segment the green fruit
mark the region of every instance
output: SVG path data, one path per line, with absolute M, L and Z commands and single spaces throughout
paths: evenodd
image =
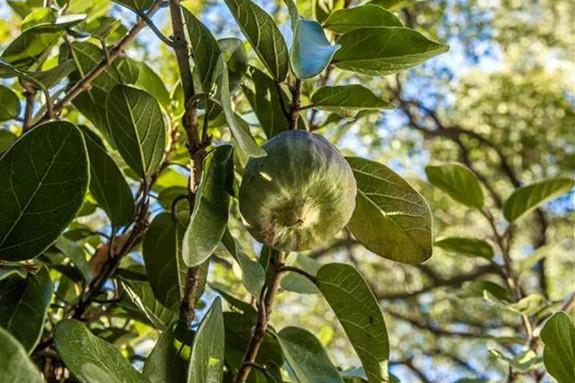
M 330 240 L 348 223 L 355 207 L 356 185 L 351 168 L 336 148 L 321 136 L 298 130 L 282 132 L 264 144 L 263 148 L 267 153 L 266 157 L 250 159 L 245 168 L 239 194 L 239 208 L 250 232 L 257 240 L 281 251 L 299 251 L 313 249 Z

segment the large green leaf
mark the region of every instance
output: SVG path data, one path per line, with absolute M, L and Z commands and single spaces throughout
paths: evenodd
M 429 208 L 423 197 L 398 175 L 384 165 L 368 160 L 356 157 L 346 158 L 351 166 L 357 183 L 358 191 L 356 199 L 356 207 L 349 224 L 351 231 L 361 244 L 374 253 L 393 260 L 406 263 L 421 263 L 430 257 L 432 253 L 432 220 Z
M 0 327 L 0 376 L 3 382 L 10 383 L 22 382 L 31 383 L 43 383 L 44 379 L 35 365 L 28 357 L 22 345 L 8 332 L 4 329 Z
M 314 92 L 311 98 L 311 102 L 313 106 L 323 110 L 333 111 L 344 115 L 353 114 L 363 110 L 372 110 L 393 109 L 394 105 L 377 97 L 371 90 L 360 85 L 346 85 L 342 86 L 329 86 L 323 87 Z
M 430 40 L 415 30 L 399 27 L 382 27 L 378 28 L 359 28 L 342 35 L 337 41 L 342 47 L 336 53 L 332 62 L 339 68 L 369 75 L 389 75 L 408 69 L 448 50 L 448 46 Z
M 73 124 L 63 121 L 45 123 L 36 127 L 19 138 L 0 159 L 0 175 L 3 185 L 0 192 L 0 259 L 11 260 L 23 260 L 33 258 L 40 254 L 55 241 L 73 219 L 82 204 L 89 180 L 88 160 L 84 140 L 81 133 Z
M 463 255 L 481 257 L 489 260 L 493 258 L 494 252 L 490 244 L 485 241 L 479 239 L 462 237 L 447 237 L 435 241 L 434 245 L 449 251 Z
M 176 225 L 170 213 L 161 213 L 154 218 L 144 237 L 142 253 L 143 255 L 148 279 L 155 296 L 161 303 L 168 307 L 172 307 L 180 300 L 181 296 L 180 289 L 181 268 L 178 252 L 178 246 Z
M 190 40 L 192 56 L 195 63 L 195 69 L 198 73 L 202 89 L 204 93 L 209 94 L 211 90 L 214 80 L 214 76 L 218 61 L 222 53 L 217 41 L 208 28 L 202 23 L 187 9 L 183 7 L 183 11 Z
M 120 281 L 123 290 L 126 294 L 131 302 L 143 313 L 148 321 L 156 328 L 164 331 L 170 323 L 177 319 L 177 314 L 174 307 L 166 307 L 155 298 L 153 291 L 148 281 L 133 278 L 130 279 L 122 277 Z
M 277 338 L 287 361 L 293 373 L 297 378 L 300 383 L 344 383 L 338 371 L 331 362 L 325 350 L 317 338 L 311 333 L 301 328 L 293 327 L 286 327 L 279 332 Z
M 562 312 L 558 312 L 553 315 L 545 324 L 541 332 L 541 338 L 545 346 L 543 354 L 544 362 L 547 371 L 560 383 L 570 383 L 575 381 L 575 327 L 566 313 Z
M 149 176 L 156 170 L 162 159 L 166 143 L 166 130 L 162 113 L 159 105 L 156 99 L 145 91 L 124 85 L 117 85 L 109 93 L 106 102 L 106 108 L 107 122 L 112 135 L 120 153 L 131 169 L 141 176 Z
M 383 27 L 403 27 L 401 20 L 396 16 L 382 7 L 374 4 L 368 4 L 366 5 L 338 10 L 329 15 L 327 19 L 323 24 L 325 28 L 337 33 L 345 33 L 357 29 L 370 27 L 374 28 Z
M 539 206 L 571 190 L 575 185 L 575 180 L 567 178 L 554 178 L 541 181 L 516 189 L 508 198 L 504 203 L 503 210 L 504 215 L 507 221 L 512 222 L 535 209 Z
M 259 262 L 250 258 L 249 256 L 245 254 L 239 245 L 231 235 L 227 229 L 222 239 L 223 242 L 226 248 L 234 258 L 240 267 L 242 272 L 242 282 L 247 290 L 253 297 L 257 298 L 259 297 L 264 284 L 266 275 L 264 269 Z
M 29 353 L 35 347 L 39 340 L 43 330 L 44 322 L 52 294 L 52 285 L 48 271 L 43 267 L 36 275 L 29 274 L 25 280 L 18 277 L 8 278 L 0 282 L 0 326 L 10 332 L 16 338 Z
M 86 128 L 81 130 L 83 131 L 90 160 L 90 190 L 93 196 L 100 206 L 108 215 L 112 224 L 117 227 L 127 225 L 131 220 L 135 213 L 135 205 L 131 190 L 127 182 L 122 173 L 114 161 L 108 154 L 101 140 L 92 132 Z
M 186 381 L 187 369 L 187 361 L 183 353 L 185 346 L 177 340 L 173 329 L 170 328 L 163 332 L 149 356 L 146 358 L 143 369 L 143 375 L 152 383 L 183 383 Z
M 63 33 L 61 30 L 43 30 L 41 25 L 29 29 L 23 32 L 6 47 L 2 54 L 2 59 L 20 69 L 27 70 L 37 70 L 43 60 L 49 51 L 57 42 Z
M 184 236 L 182 254 L 185 264 L 189 267 L 200 265 L 209 258 L 220 242 L 227 227 L 230 193 L 233 187 L 233 148 L 229 145 L 223 145 L 214 149 L 213 153 L 205 161 L 205 171 L 199 188 L 197 192 L 191 219 Z
M 479 181 L 474 173 L 464 166 L 457 163 L 435 166 L 427 166 L 425 169 L 428 179 L 431 184 L 445 192 L 456 201 L 469 207 L 479 209 L 483 207 L 484 201 L 484 196 Z
M 92 334 L 85 324 L 79 321 L 70 319 L 58 322 L 54 337 L 55 346 L 64 363 L 79 381 L 83 383 L 105 382 L 114 383 L 143 383 L 148 381 L 137 371 L 129 363 L 113 345 Z
M 362 364 L 368 378 L 368 383 L 379 383 L 388 379 L 388 371 L 389 345 L 386 327 L 382 313 L 375 297 L 364 278 L 355 268 L 347 264 L 331 263 L 323 266 L 318 270 L 316 284 L 319 289 L 335 313 L 346 333 Z
M 221 302 L 221 298 L 216 298 L 210 309 L 202 320 L 195 337 L 189 364 L 187 383 L 221 383 L 223 376 L 225 337 L 225 330 Z
M 287 75 L 289 63 L 289 59 L 287 46 L 283 38 L 272 17 L 250 0 L 224 0 L 236 20 L 240 28 L 266 67 L 270 72 L 275 80 L 279 81 L 283 81 Z
M 3 100 L 0 104 L 0 122 L 1 122 L 17 118 L 20 114 L 21 107 L 20 102 L 17 94 L 9 88 L 4 86 L 0 85 L 0 100 Z
M 254 88 L 253 90 L 244 85 L 243 90 L 254 111 L 267 138 L 269 139 L 281 132 L 289 129 L 289 123 L 286 116 L 289 106 L 289 100 L 288 96 L 280 86 L 274 80 L 264 73 L 256 68 L 251 67 L 250 72 Z
M 294 73 L 298 78 L 305 79 L 314 77 L 322 72 L 330 63 L 335 53 L 340 47 L 339 45 L 332 45 L 326 37 L 321 25 L 315 21 L 299 18 L 296 23 L 292 45 L 290 54 L 291 66 Z
M 232 99 L 230 91 L 229 75 L 226 63 L 222 55 L 218 62 L 219 68 L 218 72 L 220 73 L 218 84 L 220 97 L 221 106 L 233 137 L 240 148 L 252 157 L 261 157 L 266 155 L 265 151 L 258 146 L 251 134 L 247 123 L 240 118 L 234 111 L 232 107 Z

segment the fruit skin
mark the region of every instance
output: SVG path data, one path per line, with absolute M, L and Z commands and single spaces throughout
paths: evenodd
M 330 240 L 347 224 L 355 208 L 356 184 L 351 168 L 336 148 L 323 137 L 300 130 L 293 130 L 280 133 L 264 144 L 262 148 L 267 152 L 267 157 L 250 158 L 245 168 L 239 193 L 239 208 L 248 229 L 255 239 L 281 251 L 300 251 L 313 249 Z

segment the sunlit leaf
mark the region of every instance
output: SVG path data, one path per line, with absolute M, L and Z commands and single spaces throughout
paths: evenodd
M 519 188 L 512 193 L 504 203 L 503 210 L 504 215 L 508 222 L 512 222 L 543 204 L 571 190 L 575 185 L 575 180 L 567 178 L 554 178 L 541 181 Z
M 479 209 L 483 207 L 484 201 L 484 196 L 477 176 L 469 169 L 457 163 L 453 163 L 436 166 L 428 166 L 425 168 L 428 179 L 431 184 L 445 192 L 456 201 L 470 207 Z
M 358 356 L 361 361 L 367 375 L 369 383 L 379 383 L 388 379 L 389 342 L 386 327 L 383 316 L 376 299 L 362 275 L 352 266 L 344 264 L 332 263 L 323 266 L 318 270 L 316 284 L 319 289 L 335 313 Z
M 374 4 L 368 4 L 366 5 L 338 10 L 329 15 L 327 19 L 323 24 L 325 28 L 338 33 L 345 33 L 356 29 L 370 27 L 376 28 L 379 27 L 403 27 L 401 20 L 396 16 L 382 7 Z
M 357 157 L 348 157 L 347 159 L 351 166 L 357 183 L 358 191 L 356 199 L 356 207 L 349 224 L 350 229 L 359 242 L 369 250 L 386 258 L 405 263 L 421 263 L 432 255 L 431 214 L 428 206 L 423 197 L 404 180 L 390 169 L 379 163 Z
M 283 38 L 272 17 L 250 0 L 224 0 L 243 33 L 246 37 L 266 67 L 277 81 L 283 81 L 287 75 L 289 63 L 288 51 L 287 46 Z
M 399 27 L 382 27 L 378 28 L 362 28 L 351 31 L 341 36 L 336 42 L 342 46 L 336 53 L 332 62 L 339 68 L 369 75 L 390 75 L 408 69 L 448 50 L 447 46 L 428 39 L 420 33 L 411 29 Z
M 553 315 L 545 324 L 541 332 L 541 339 L 545 345 L 543 356 L 546 369 L 559 383 L 569 383 L 575 381 L 575 327 L 566 313 L 562 312 L 558 312 Z

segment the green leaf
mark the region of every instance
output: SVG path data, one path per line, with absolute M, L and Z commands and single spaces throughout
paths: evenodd
M 244 314 L 255 318 L 257 316 L 257 312 L 255 308 L 250 304 L 238 298 L 233 295 L 222 286 L 216 283 L 210 283 L 209 285 L 211 289 L 215 291 L 233 308 L 238 310 Z
M 270 72 L 274 79 L 281 82 L 285 79 L 288 72 L 288 67 L 289 59 L 287 46 L 283 38 L 272 17 L 259 7 L 249 0 L 224 0 L 239 26 L 259 57 Z
M 125 6 L 131 9 L 141 11 L 148 9 L 153 3 L 153 0 L 112 0 L 117 3 Z
M 482 280 L 476 280 L 474 281 L 470 281 L 464 284 L 458 296 L 462 298 L 484 298 L 486 291 L 493 296 L 499 300 L 507 300 L 511 299 L 511 295 L 508 289 L 505 288 L 496 283 L 490 281 Z
M 481 257 L 489 260 L 493 258 L 494 252 L 490 244 L 482 240 L 473 238 L 457 237 L 449 237 L 435 241 L 434 245 L 444 249 L 448 251 L 468 256 Z
M 352 266 L 344 264 L 333 263 L 322 266 L 318 271 L 316 284 L 319 289 L 333 310 L 344 329 L 366 372 L 369 383 L 379 383 L 388 379 L 388 371 L 389 345 L 386 327 L 383 316 L 376 299 L 362 275 Z
M 9 88 L 4 86 L 0 85 L 0 98 L 2 101 L 0 104 L 0 122 L 1 122 L 17 118 L 20 114 L 21 108 L 20 101 L 17 94 Z
M 217 41 L 209 29 L 202 23 L 187 9 L 183 8 L 184 15 L 191 45 L 192 56 L 196 65 L 195 69 L 198 73 L 202 89 L 204 93 L 209 94 L 213 85 L 215 72 L 217 68 L 218 62 L 222 53 Z
M 341 36 L 337 42 L 341 45 L 341 49 L 335 54 L 333 63 L 341 69 L 374 76 L 393 74 L 410 68 L 448 50 L 448 46 L 430 40 L 415 30 L 399 27 L 382 27 L 378 28 L 362 28 L 351 31 Z
M 81 383 L 103 382 L 118 383 L 143 383 L 148 381 L 140 373 L 136 371 L 114 346 L 92 334 L 85 324 L 79 321 L 69 319 L 58 322 L 54 337 L 55 346 L 64 363 Z
M 155 298 L 153 291 L 147 280 L 131 279 L 123 277 L 119 279 L 123 290 L 129 298 L 129 299 L 146 317 L 153 326 L 161 330 L 165 330 L 171 322 L 177 319 L 177 314 L 173 308 L 166 307 Z
M 551 200 L 561 195 L 570 191 L 575 185 L 575 180 L 567 178 L 554 178 L 541 181 L 516 189 L 508 198 L 504 203 L 503 208 L 504 215 L 507 221 L 512 222 L 516 220 L 525 214 L 530 212 L 546 202 Z
M 223 376 L 225 337 L 225 330 L 221 302 L 221 298 L 216 298 L 208 312 L 202 320 L 195 337 L 189 364 L 187 383 L 218 383 L 222 382 Z
M 187 361 L 184 357 L 183 352 L 184 346 L 177 340 L 174 329 L 170 328 L 163 332 L 149 356 L 146 358 L 143 369 L 143 375 L 152 383 L 181 383 L 185 382 L 187 373 Z
M 408 0 L 373 0 L 368 3 L 371 4 L 377 5 L 389 10 L 396 10 L 401 8 L 407 1 Z
M 250 71 L 253 84 L 254 90 L 244 86 L 243 90 L 265 133 L 267 138 L 269 139 L 278 134 L 289 129 L 289 123 L 286 114 L 290 103 L 288 96 L 278 84 L 271 78 L 257 68 L 251 67 Z
M 330 14 L 323 26 L 325 28 L 337 33 L 344 33 L 360 28 L 397 27 L 403 27 L 401 20 L 396 16 L 382 7 L 374 4 L 366 4 L 366 5 L 338 10 Z
M 153 220 L 144 237 L 142 251 L 148 279 L 155 296 L 162 304 L 168 307 L 173 307 L 179 302 L 181 297 L 179 280 L 182 278 L 182 266 L 179 258 L 176 225 L 170 213 L 163 212 L 157 215 Z
M 35 365 L 28 357 L 22 345 L 8 332 L 4 329 L 0 327 L 0 375 L 4 382 L 10 383 L 12 382 L 43 383 L 44 379 Z
M 43 60 L 49 51 L 57 42 L 63 33 L 60 29 L 44 31 L 41 26 L 37 26 L 29 29 L 23 32 L 6 47 L 1 56 L 4 61 L 22 70 L 37 70 Z
M 17 137 L 15 134 L 7 130 L 1 129 L 0 130 L 0 155 L 4 152 L 16 141 Z
M 242 272 L 242 283 L 253 297 L 259 298 L 262 289 L 265 282 L 266 275 L 262 266 L 256 261 L 247 256 L 243 251 L 227 229 L 222 239 L 222 241 L 227 249 L 240 267 Z
M 99 205 L 108 215 L 112 224 L 116 227 L 127 225 L 131 220 L 135 213 L 135 205 L 131 190 L 124 176 L 114 161 L 108 154 L 101 140 L 92 132 L 88 129 L 84 127 L 83 131 L 90 160 L 90 190 L 92 195 Z
M 164 83 L 158 74 L 149 66 L 144 62 L 138 62 L 139 69 L 138 72 L 138 78 L 136 84 L 139 87 L 145 90 L 157 99 L 161 106 L 166 110 L 170 107 L 171 100 L 170 95 Z
M 226 63 L 221 55 L 218 62 L 220 75 L 218 85 L 219 89 L 221 106 L 223 110 L 226 120 L 230 128 L 232 135 L 242 150 L 252 157 L 262 157 L 266 155 L 265 151 L 258 146 L 251 134 L 249 130 L 249 127 L 233 110 L 231 102 L 232 98 L 230 92 L 229 76 Z
M 56 241 L 55 246 L 59 251 L 73 262 L 76 267 L 82 275 L 84 280 L 89 283 L 94 277 L 92 270 L 86 258 L 84 248 L 81 244 L 68 239 L 64 236 L 60 236 L 60 238 Z
M 330 63 L 335 53 L 340 47 L 339 45 L 332 45 L 326 37 L 321 25 L 315 21 L 298 18 L 295 29 L 293 43 L 290 54 L 291 65 L 294 73 L 298 78 L 305 79 L 313 78 L 322 72 Z
M 575 327 L 566 313 L 562 312 L 558 312 L 553 315 L 545 324 L 541 332 L 541 338 L 545 346 L 543 353 L 544 363 L 547 370 L 559 383 L 570 383 L 575 381 Z
M 344 383 L 338 371 L 333 365 L 323 347 L 317 338 L 311 333 L 303 329 L 295 327 L 286 327 L 279 332 L 277 338 L 287 361 L 291 369 L 300 383 L 316 383 L 320 382 L 331 383 Z
M 82 204 L 89 180 L 88 164 L 85 143 L 81 133 L 73 124 L 63 121 L 56 121 L 39 125 L 19 138 L 0 159 L 0 178 L 4 185 L 0 192 L 0 259 L 15 261 L 34 258 L 39 255 L 55 241 L 76 215 Z M 40 214 L 43 219 L 37 219 Z
M 142 177 L 151 175 L 157 168 L 163 158 L 166 141 L 166 130 L 162 113 L 158 101 L 145 91 L 124 85 L 117 85 L 109 93 L 106 102 L 106 110 L 108 126 L 120 153 L 132 170 Z
M 182 253 L 184 262 L 188 267 L 194 267 L 206 261 L 214 251 L 220 242 L 227 227 L 229 204 L 230 197 L 228 191 L 232 189 L 233 177 L 233 148 L 228 144 L 215 148 L 213 154 L 205 160 L 205 170 L 198 190 L 191 219 L 184 236 Z
M 289 272 L 281 279 L 281 286 L 284 290 L 295 292 L 299 294 L 318 294 L 319 292 L 314 283 L 305 276 L 294 272 Z M 300 254 L 296 254 L 288 258 L 288 265 L 296 267 L 314 276 L 322 265 L 323 264 L 308 256 Z
M 425 169 L 429 182 L 434 186 L 445 192 L 454 200 L 469 207 L 479 209 L 483 207 L 484 203 L 484 195 L 480 185 L 479 181 L 474 173 L 466 167 L 457 163 L 435 166 L 427 166 Z
M 28 352 L 32 351 L 39 341 L 43 330 L 44 323 L 51 298 L 52 292 L 52 285 L 48 271 L 42 267 L 39 272 L 35 275 L 28 274 L 27 279 L 22 279 L 13 277 L 3 280 L 0 284 L 0 326 L 12 334 L 22 345 Z
M 542 295 L 534 294 L 529 295 L 514 303 L 510 303 L 509 301 L 503 300 L 493 294 L 489 290 L 484 290 L 484 297 L 487 301 L 492 303 L 501 309 L 522 315 L 527 315 L 529 316 L 543 313 L 549 306 L 549 302 Z
M 314 5 L 313 9 L 315 18 L 318 22 L 323 23 L 332 12 L 336 11 L 345 7 L 345 0 L 314 0 Z
M 353 115 L 362 110 L 372 110 L 393 109 L 394 105 L 377 97 L 372 91 L 360 85 L 346 85 L 342 86 L 327 86 L 319 89 L 311 96 L 311 102 L 314 107 L 324 110 L 337 112 L 346 116 L 350 114 Z
M 218 44 L 226 61 L 229 74 L 230 89 L 233 90 L 239 86 L 242 78 L 246 73 L 248 66 L 248 59 L 244 44 L 240 39 L 234 38 L 226 38 L 218 40 Z
M 392 260 L 405 263 L 421 263 L 430 257 L 432 253 L 432 220 L 429 208 L 423 197 L 398 175 L 384 165 L 368 160 L 356 157 L 348 157 L 347 159 L 351 166 L 357 183 L 358 191 L 356 199 L 356 207 L 349 224 L 350 229 L 358 241 L 369 250 L 379 255 Z
M 31 72 L 27 75 L 39 82 L 47 89 L 48 89 L 56 85 L 75 70 L 76 66 L 73 60 L 67 60 L 56 66 L 50 69 L 44 71 L 36 72 Z

